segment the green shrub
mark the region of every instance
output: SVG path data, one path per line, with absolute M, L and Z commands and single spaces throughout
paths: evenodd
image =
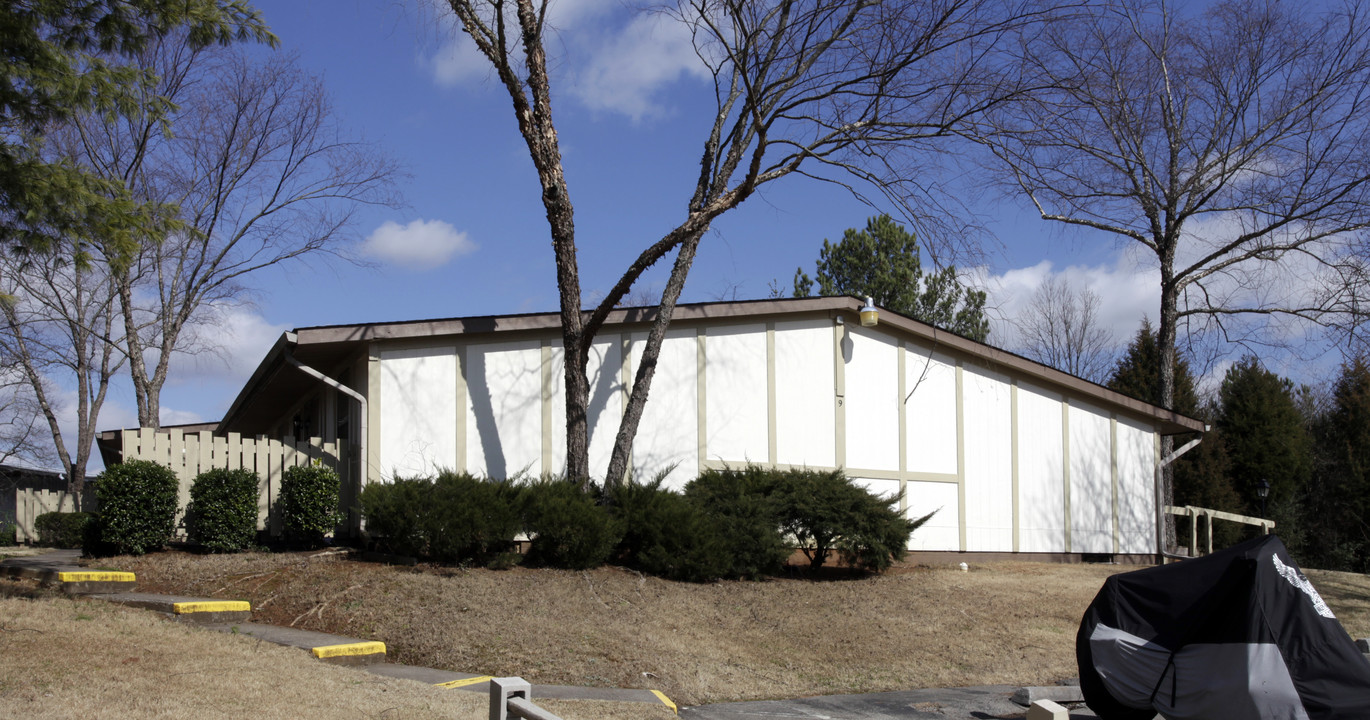
M 723 543 L 727 550 L 730 566 L 726 577 L 756 579 L 781 572 L 791 552 L 781 531 L 780 508 L 774 497 L 779 473 L 751 466 L 738 469 L 706 471 L 686 486 L 684 496 L 716 522 Z
M 12 513 L 6 512 L 0 514 L 0 546 L 12 546 L 17 544 L 17 524 Z
M 629 483 L 615 490 L 612 508 L 624 528 L 624 533 L 616 551 L 617 559 L 624 564 L 650 574 L 674 580 L 694 582 L 706 582 L 732 576 L 732 556 L 718 522 L 698 506 L 679 493 L 660 488 L 663 477 L 646 484 Z
M 425 516 L 431 505 L 433 482 L 425 478 L 408 479 L 398 477 L 390 481 L 370 483 L 360 492 L 359 501 L 367 536 L 375 541 L 377 549 L 396 554 L 417 557 L 428 556 L 428 545 Z
M 521 528 L 517 505 L 519 492 L 515 485 L 503 481 L 483 480 L 466 473 L 442 472 L 434 482 L 431 505 L 426 517 L 426 530 L 430 554 L 434 559 L 447 562 L 463 562 L 472 561 L 482 564 L 504 564 L 509 558 L 502 556 L 513 550 L 515 537 Z
M 524 486 L 520 495 L 525 529 L 532 537 L 525 560 L 529 565 L 576 569 L 586 569 L 599 566 L 609 558 L 621 535 L 619 520 L 597 504 L 594 496 L 581 490 L 578 483 L 561 480 L 545 479 Z
M 360 501 L 368 532 L 382 549 L 400 554 L 423 557 L 445 562 L 475 562 L 489 566 L 507 567 L 515 558 L 510 555 L 520 526 L 517 505 L 518 489 L 509 483 L 479 479 L 469 474 L 444 472 L 435 479 L 396 479 L 390 482 L 369 484 L 361 494 Z
M 89 526 L 93 529 L 85 546 L 88 553 L 142 554 L 162 547 L 172 535 L 178 503 L 178 479 L 170 468 L 148 461 L 131 461 L 107 468 L 97 479 L 95 491 L 99 509 Z
M 291 542 L 310 547 L 317 547 L 322 545 L 327 534 L 333 531 L 342 520 L 342 516 L 338 509 L 340 481 L 336 471 L 318 464 L 286 468 L 283 474 L 279 502 L 286 538 Z
M 907 520 L 891 505 L 897 505 L 899 497 L 880 497 L 853 483 L 840 470 L 828 471 L 789 471 L 779 475 L 774 494 L 779 506 L 783 531 L 794 538 L 814 569 L 820 568 L 833 553 L 837 553 L 853 567 L 881 573 L 904 555 L 910 533 L 930 518 L 931 514 L 917 520 Z
M 47 512 L 39 515 L 34 522 L 34 528 L 38 536 L 38 544 L 48 547 L 63 548 L 81 548 L 84 543 L 86 525 L 92 520 L 92 515 L 84 512 Z M 10 534 L 9 539 L 13 540 L 13 524 L 9 526 Z
M 252 545 L 256 537 L 258 512 L 259 478 L 253 471 L 241 468 L 232 470 L 224 469 L 213 469 L 197 475 L 190 489 L 190 503 L 187 509 L 187 528 L 189 539 L 214 552 L 232 552 L 244 550 Z

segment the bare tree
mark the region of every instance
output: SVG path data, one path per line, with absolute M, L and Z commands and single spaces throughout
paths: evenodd
M 1355 265 L 1353 241 L 1370 221 L 1370 22 L 1355 2 L 1322 13 L 1313 6 L 1272 0 L 1225 0 L 1197 8 L 1163 0 L 1117 0 L 1087 7 L 1069 20 L 1050 23 L 1022 45 L 1019 65 L 1046 89 L 995 109 L 977 136 L 993 151 L 1006 184 L 1030 198 L 1044 219 L 1095 230 L 1144 250 L 1160 270 L 1159 346 L 1163 357 L 1154 402 L 1169 408 L 1174 402 L 1178 326 L 1210 324 L 1219 333 L 1245 333 L 1242 318 L 1326 321 L 1346 306 L 1345 270 Z M 1174 497 L 1167 481 L 1164 500 Z
M 42 414 L 23 368 L 22 362 L 9 351 L 6 343 L 0 340 L 0 463 L 19 461 L 24 463 L 41 464 L 49 459 L 46 444 L 42 441 L 40 424 L 43 420 Z
M 1088 288 L 1076 292 L 1064 277 L 1051 277 L 1039 286 L 1029 304 L 1015 323 L 1020 335 L 1021 349 L 1026 356 L 1057 369 L 1096 383 L 1105 383 L 1113 363 L 1115 339 L 1109 329 L 1101 324 L 1099 316 L 1100 297 Z
M 554 250 L 563 335 L 567 424 L 567 477 L 589 482 L 586 354 L 606 318 L 646 269 L 674 253 L 673 268 L 661 294 L 605 478 L 615 484 L 625 477 L 632 443 L 649 390 L 661 345 L 700 241 L 714 219 L 748 199 L 760 186 L 796 173 L 846 185 L 870 188 L 902 206 L 905 216 L 926 235 L 936 215 L 910 169 L 958 125 L 1019 90 L 1012 76 L 990 61 L 997 43 L 1040 15 L 1035 3 L 1010 0 L 932 0 L 914 3 L 859 0 L 771 0 L 763 3 L 728 0 L 683 0 L 661 10 L 690 28 L 700 60 L 712 75 L 716 102 L 708 132 L 701 139 L 700 170 L 677 225 L 633 257 L 614 286 L 594 308 L 583 310 L 573 208 L 552 110 L 552 86 L 546 49 L 548 2 L 535 0 L 449 0 L 449 6 L 510 97 L 517 124 L 537 172 Z
M 174 354 L 206 349 L 186 329 L 226 306 L 246 301 L 245 283 L 253 272 L 305 256 L 337 254 L 349 234 L 355 212 L 365 204 L 395 205 L 396 166 L 372 147 L 348 138 L 336 124 L 321 80 L 300 70 L 293 55 L 274 53 L 261 61 L 236 48 L 193 46 L 183 34 L 172 34 L 137 56 L 142 67 L 158 76 L 158 85 L 144 89 L 146 103 L 137 111 L 117 117 L 87 115 L 60 135 L 59 149 L 100 176 L 119 179 L 141 200 L 159 205 L 172 215 L 163 227 L 154 227 L 132 258 L 125 257 L 114 244 L 100 244 L 114 280 L 126 333 L 124 343 L 142 427 L 159 427 L 160 394 Z M 159 97 L 176 105 L 164 113 L 152 112 Z
M 123 363 L 123 356 L 116 350 L 119 328 L 115 310 L 115 291 L 108 275 L 98 265 L 79 261 L 79 246 L 69 241 L 49 252 L 20 255 L 0 254 L 0 311 L 5 323 L 0 328 L 0 353 L 13 361 L 49 430 L 55 453 L 67 474 L 69 493 L 79 505 L 98 420 L 111 381 Z M 71 438 L 62 426 L 69 409 L 62 401 L 60 388 L 75 388 L 75 438 Z

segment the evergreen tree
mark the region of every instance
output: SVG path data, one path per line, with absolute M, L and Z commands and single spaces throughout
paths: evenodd
M 1245 510 L 1243 502 L 1230 482 L 1228 453 L 1220 431 L 1214 430 L 1205 434 L 1200 445 L 1180 457 L 1170 466 L 1173 490 L 1169 504 L 1180 506 L 1189 505 L 1237 513 Z M 1156 334 L 1149 321 L 1144 320 L 1139 331 L 1115 365 L 1107 384 L 1108 388 L 1143 401 L 1152 402 L 1157 395 L 1161 357 Z M 1175 412 L 1211 422 L 1218 411 L 1212 406 L 1200 408 L 1194 377 L 1186 360 L 1178 358 L 1175 368 Z M 1242 530 L 1237 526 L 1220 522 L 1214 527 L 1214 548 L 1227 547 L 1242 538 Z M 1187 547 L 1189 542 L 1189 523 L 1181 522 L 1175 527 L 1177 546 Z M 1175 445 L 1179 447 L 1197 435 L 1178 436 Z
M 864 230 L 846 229 L 842 240 L 834 244 L 825 239 L 818 259 L 816 276 L 819 295 L 824 296 L 848 295 L 872 298 L 877 305 L 981 342 L 988 337 L 989 325 L 984 313 L 987 294 L 961 285 L 954 265 L 929 274 L 923 271 L 917 237 L 887 215 L 869 218 Z M 815 282 L 801 269 L 796 270 L 794 297 L 809 297 Z
M 124 245 L 129 251 L 158 221 L 164 210 L 138 203 L 119 181 L 99 178 L 67 163 L 44 158 L 44 136 L 55 125 L 84 112 L 160 114 L 169 110 L 166 101 L 142 103 L 136 90 L 153 85 L 157 79 L 127 60 L 160 37 L 182 28 L 193 44 L 201 46 L 251 38 L 275 42 L 257 12 L 242 0 L 17 0 L 0 4 L 0 178 L 0 241 L 23 248 L 43 250 L 58 235 L 71 235 Z
M 1297 406 L 1295 389 L 1292 382 L 1265 369 L 1255 357 L 1247 356 L 1227 370 L 1220 391 L 1220 409 L 1216 425 L 1222 431 L 1229 458 L 1231 483 L 1244 500 L 1248 514 L 1257 515 L 1262 507 L 1256 489 L 1262 479 L 1270 483 L 1267 509 L 1285 506 L 1297 500 L 1311 472 L 1312 447 L 1302 414 Z
M 1144 319 L 1141 327 L 1123 355 L 1116 363 L 1106 386 L 1113 390 L 1145 402 L 1155 402 L 1158 396 L 1161 356 L 1156 333 L 1148 318 Z M 1187 416 L 1198 417 L 1200 409 L 1193 376 L 1187 361 L 1177 356 L 1175 371 L 1175 401 L 1169 409 Z
M 1370 368 L 1362 357 L 1343 365 L 1333 390 L 1332 407 L 1317 427 L 1318 451 L 1317 465 L 1304 494 L 1308 536 L 1307 553 L 1315 567 L 1365 572 L 1370 569 Z

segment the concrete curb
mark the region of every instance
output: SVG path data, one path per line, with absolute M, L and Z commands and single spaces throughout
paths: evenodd
M 245 622 L 206 624 L 206 628 L 228 633 L 245 635 L 281 645 L 297 647 L 308 651 L 318 659 L 328 662 L 351 665 L 367 665 L 384 662 L 386 655 L 385 643 L 364 640 L 293 628 Z
M 165 614 L 178 621 L 200 624 L 231 623 L 245 622 L 250 619 L 251 612 L 250 603 L 243 601 L 229 601 L 210 599 L 131 592 L 127 593 L 94 593 L 92 597 L 107 601 L 151 610 Z

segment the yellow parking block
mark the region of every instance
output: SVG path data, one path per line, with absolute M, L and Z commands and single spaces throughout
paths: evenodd
M 251 612 L 250 602 L 245 601 L 193 601 L 173 603 L 173 613 L 178 614 L 184 614 L 206 612 Z
M 316 647 L 311 649 L 315 657 L 320 659 L 369 655 L 378 654 L 384 654 L 386 650 L 385 643 L 377 641 L 362 642 Z
M 62 582 L 135 582 L 135 574 L 131 572 L 105 571 L 64 571 L 58 573 L 58 580 Z

